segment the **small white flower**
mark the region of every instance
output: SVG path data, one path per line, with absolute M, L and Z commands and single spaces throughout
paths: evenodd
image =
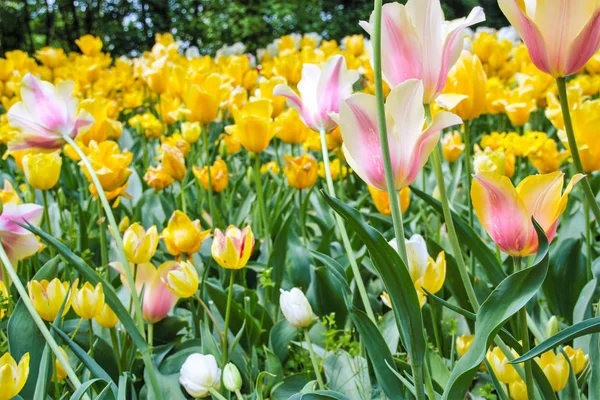
M 208 388 L 213 388 L 216 390 L 220 389 L 221 370 L 218 366 L 216 360 L 213 355 L 205 355 L 198 353 L 194 353 L 189 356 L 181 367 L 179 382 L 186 390 L 188 394 L 195 398 L 202 398 L 207 397 L 210 393 Z
M 313 318 L 312 313 L 312 309 L 307 299 L 302 291 L 297 288 L 293 288 L 292 290 L 288 291 L 281 289 L 280 304 L 281 309 L 287 321 L 296 328 L 305 328 L 310 326 Z

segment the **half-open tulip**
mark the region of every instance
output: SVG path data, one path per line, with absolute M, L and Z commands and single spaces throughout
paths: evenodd
M 339 112 L 340 102 L 352 93 L 352 87 L 359 77 L 359 72 L 352 70 L 348 70 L 343 56 L 335 55 L 327 60 L 322 69 L 314 64 L 303 64 L 302 78 L 298 85 L 299 96 L 287 85 L 278 85 L 274 90 L 274 95 L 285 96 L 288 100 L 288 104 L 299 112 L 306 125 L 316 131 L 324 130 L 328 132 L 332 131 L 337 125 L 328 114 Z
M 200 248 L 204 239 L 209 236 L 210 230 L 201 231 L 200 220 L 192 221 L 187 215 L 177 209 L 170 218 L 167 226 L 162 233 L 162 237 L 168 250 L 172 255 L 177 256 L 183 253 L 190 254 L 197 252 Z
M 568 355 L 571 366 L 573 369 L 574 374 L 579 374 L 585 367 L 589 359 L 588 355 L 585 354 L 582 349 L 575 350 L 570 346 L 566 345 L 564 348 L 565 353 Z
M 198 289 L 199 283 L 199 278 L 195 267 L 189 262 L 185 262 L 167 261 L 165 264 L 169 265 L 169 270 L 165 277 L 162 278 L 164 284 L 172 293 L 181 298 L 188 298 L 193 296 Z
M 19 204 L 9 203 L 3 205 L 3 209 L 0 215 L 0 242 L 7 254 L 9 259 L 13 265 L 16 261 L 24 259 L 36 253 L 39 249 L 40 245 L 35 235 L 28 230 L 18 225 L 17 223 L 28 223 L 38 227 L 42 217 L 43 211 L 43 207 L 33 204 Z
M 552 349 L 542 354 L 541 357 L 536 358 L 536 360 L 543 371 L 555 392 L 558 392 L 565 388 L 569 375 L 569 365 L 563 353 L 556 355 Z
M 285 165 L 283 169 L 287 179 L 288 184 L 292 187 L 298 189 L 305 189 L 314 185 L 317 179 L 318 173 L 318 166 L 317 162 L 313 156 L 307 153 L 306 153 L 298 157 L 294 157 L 287 155 L 284 156 L 284 161 Z
M 48 150 L 58 149 L 65 143 L 63 135 L 74 138 L 82 131 L 94 123 L 93 117 L 85 110 L 78 111 L 78 99 L 73 95 L 74 81 L 62 81 L 55 86 L 48 82 L 41 81 L 28 72 L 21 82 L 21 101 L 13 105 L 8 112 L 8 122 L 18 133 L 8 144 L 9 150 L 37 149 Z
M 476 174 L 471 189 L 471 196 L 474 209 L 484 228 L 501 250 L 512 256 L 527 256 L 537 251 L 538 239 L 531 218 L 534 217 L 537 222 L 543 229 L 550 242 L 555 236 L 559 218 L 566 208 L 569 194 L 576 183 L 584 176 L 580 174 L 574 175 L 562 194 L 564 172 L 556 172 L 548 174 L 528 176 L 515 188 L 509 178 L 498 174 L 485 172 Z
M 215 260 L 223 268 L 236 270 L 244 267 L 247 263 L 252 253 L 255 241 L 250 225 L 241 230 L 231 224 L 224 233 L 220 229 L 215 229 L 212 245 L 212 255 Z
M 142 312 L 144 320 L 149 323 L 156 323 L 166 317 L 178 301 L 178 297 L 166 286 L 164 282 L 167 278 L 168 274 L 173 268 L 170 264 L 164 263 L 158 269 L 150 264 L 143 264 L 149 267 L 145 274 L 143 303 L 142 306 Z
M 441 130 L 450 126 L 460 124 L 462 119 L 452 113 L 442 112 L 435 115 L 430 126 L 424 130 L 425 116 L 422 100 L 424 90 L 423 83 L 417 80 L 409 80 L 395 87 L 388 95 L 385 106 L 388 137 L 395 187 L 398 191 L 408 186 L 414 181 L 438 142 Z M 342 102 L 339 116 L 335 117 L 339 120 L 344 143 L 343 148 L 348 164 L 368 184 L 382 191 L 387 191 L 382 154 L 380 144 L 377 117 L 377 108 L 375 96 L 359 93 L 351 96 Z
M 29 153 L 23 157 L 23 166 L 25 175 L 28 182 L 33 188 L 40 190 L 47 190 L 53 188 L 59 180 L 62 163 L 62 159 L 59 152 L 52 152 L 50 153 Z
M 464 41 L 463 30 L 467 27 L 486 20 L 482 7 L 477 7 L 472 10 L 468 17 L 453 21 L 445 21 L 444 14 L 439 0 L 410 0 L 404 5 L 396 2 L 385 4 L 382 9 L 381 46 L 383 50 L 382 55 L 382 70 L 384 79 L 392 88 L 409 79 L 419 79 L 423 81 L 425 90 L 421 102 L 425 104 L 432 103 L 444 88 L 449 71 L 458 59 L 463 48 Z M 369 22 L 361 21 L 360 25 L 371 35 L 373 35 L 374 21 L 374 11 Z
M 30 357 L 29 353 L 24 354 L 18 364 L 16 362 L 10 353 L 5 353 L 0 359 L 0 400 L 9 400 L 15 397 L 23 388 L 29 376 L 29 367 Z
M 568 0 L 556 1 L 534 0 L 498 0 L 501 9 L 526 44 L 532 61 L 540 70 L 556 77 L 564 77 L 578 72 L 596 52 L 600 45 L 600 3 L 596 0 Z
M 123 238 L 124 250 L 129 262 L 136 264 L 146 263 L 154 256 L 158 243 L 159 238 L 156 226 L 153 226 L 146 231 L 140 224 L 135 223 L 128 227 L 124 234 Z
M 457 336 L 455 342 L 458 355 L 462 357 L 470 348 L 472 344 L 474 339 L 474 335 L 470 335 L 464 334 L 460 336 Z
M 89 282 L 87 282 L 80 288 L 75 287 L 73 290 L 72 301 L 72 306 L 77 315 L 84 319 L 92 319 L 101 311 L 105 303 L 104 291 L 103 290 L 102 283 L 98 283 L 95 287 Z
M 53 322 L 58 314 L 64 301 L 63 317 L 70 310 L 72 296 L 69 293 L 69 282 L 61 282 L 57 277 L 50 281 L 44 280 L 39 281 L 31 280 L 28 284 L 28 288 L 29 296 L 40 317 L 49 322 Z M 68 295 L 69 299 L 65 302 Z
M 108 304 L 104 303 L 102 307 L 99 311 L 95 316 L 95 319 L 98 324 L 99 325 L 104 328 L 113 328 L 119 321 L 117 316 Z
M 265 150 L 268 146 L 275 132 L 274 125 L 271 119 L 272 107 L 270 100 L 266 99 L 259 99 L 246 104 L 240 109 L 234 108 L 232 111 L 236 125 L 225 126 L 225 130 L 241 143 L 247 151 L 259 153 Z

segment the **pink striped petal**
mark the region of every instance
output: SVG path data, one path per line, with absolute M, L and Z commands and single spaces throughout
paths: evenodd
M 318 83 L 317 90 L 318 113 L 315 117 L 315 121 L 319 129 L 324 129 L 328 132 L 334 129 L 338 125 L 328 115 L 333 112 L 338 113 L 341 101 L 352 94 L 352 86 L 358 80 L 359 76 L 357 71 L 347 69 L 345 58 L 340 55 L 335 55 L 328 60 L 323 66 Z
M 589 60 L 600 47 L 600 8 L 598 8 L 591 19 L 582 30 L 569 47 L 569 51 L 565 65 L 564 74 L 568 76 L 577 73 Z

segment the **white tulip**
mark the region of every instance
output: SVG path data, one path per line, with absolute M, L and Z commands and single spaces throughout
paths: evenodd
M 420 234 L 415 234 L 409 240 L 405 240 L 409 271 L 412 281 L 414 282 L 424 275 L 427 268 L 428 262 L 430 257 L 427 248 L 424 238 Z M 392 247 L 397 251 L 396 239 L 392 239 L 389 243 L 391 247 Z
M 230 391 L 230 392 L 234 392 L 240 390 L 242 386 L 242 379 L 239 370 L 233 363 L 229 363 L 225 365 L 223 372 L 223 383 L 226 389 Z
M 189 356 L 181 367 L 179 382 L 186 390 L 188 394 L 195 398 L 203 398 L 210 395 L 209 389 L 213 387 L 216 391 L 220 388 L 221 370 L 218 366 L 214 355 L 205 355 L 198 353 L 194 353 Z
M 280 304 L 281 309 L 287 321 L 296 328 L 305 328 L 310 326 L 313 318 L 312 313 L 312 309 L 307 299 L 302 291 L 297 288 L 293 288 L 292 290 L 288 291 L 281 289 Z

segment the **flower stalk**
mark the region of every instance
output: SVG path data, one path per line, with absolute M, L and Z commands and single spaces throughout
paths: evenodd
M 527 315 L 526 306 L 524 306 L 518 313 L 520 336 L 522 343 L 523 354 L 527 353 L 530 349 L 529 340 L 529 332 L 527 322 Z M 529 360 L 524 363 L 525 375 L 525 381 L 527 388 L 527 395 L 529 399 L 535 399 L 533 376 L 531 362 L 533 361 Z M 513 257 L 514 272 L 517 272 L 521 270 L 521 257 Z
M 228 359 L 228 331 L 230 319 L 231 311 L 231 306 L 233 294 L 233 289 L 236 269 L 231 269 L 230 276 L 229 289 L 227 299 L 226 307 L 226 311 L 222 341 L 222 364 L 223 368 L 226 364 Z
M 325 390 L 325 387 L 322 376 L 321 377 L 320 367 L 313 349 L 312 346 L 312 342 L 309 335 L 308 329 L 304 327 L 303 331 L 304 331 L 305 340 L 307 344 L 308 350 L 318 384 L 320 390 Z

